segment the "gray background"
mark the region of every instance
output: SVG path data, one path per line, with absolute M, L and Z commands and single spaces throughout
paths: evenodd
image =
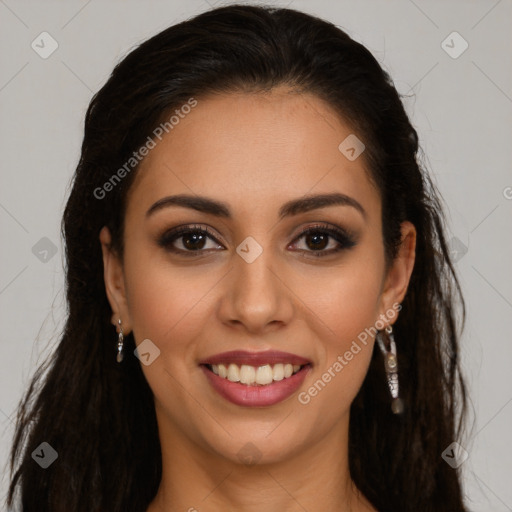
M 404 102 L 420 135 L 426 163 L 444 197 L 449 212 L 449 234 L 468 307 L 468 319 L 462 341 L 462 360 L 470 387 L 474 424 L 466 440 L 459 440 L 469 456 L 462 466 L 466 498 L 471 510 L 486 512 L 512 511 L 511 460 L 512 388 L 511 383 L 512 263 L 511 215 L 512 211 L 511 132 L 512 111 L 511 0 L 471 1 L 331 1 L 296 0 L 273 3 L 313 13 L 332 21 L 370 49 L 393 78 L 398 91 L 409 96 Z M 0 136 L 1 158 L 0 223 L 2 254 L 0 269 L 0 318 L 2 329 L 0 345 L 0 461 L 3 477 L 0 499 L 6 494 L 7 471 L 4 465 L 11 440 L 15 408 L 35 368 L 57 341 L 65 311 L 60 220 L 71 176 L 79 158 L 84 113 L 93 93 L 101 87 L 115 64 L 140 41 L 185 18 L 222 3 L 209 0 L 152 2 L 116 1 L 48 2 L 0 0 L 1 73 L 0 78 Z M 58 49 L 45 60 L 30 45 L 45 30 L 58 42 Z M 464 40 L 449 35 L 456 30 L 470 47 L 455 59 L 451 57 L 463 49 Z

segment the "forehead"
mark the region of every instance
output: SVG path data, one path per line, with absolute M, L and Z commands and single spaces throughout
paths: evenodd
M 304 195 L 337 191 L 356 197 L 358 201 L 365 203 L 365 209 L 378 211 L 380 207 L 379 195 L 369 179 L 364 155 L 351 161 L 339 149 L 340 143 L 354 134 L 350 126 L 323 101 L 314 95 L 295 92 L 283 87 L 264 93 L 234 93 L 197 98 L 197 105 L 186 114 L 174 118 L 173 126 L 147 155 L 140 165 L 129 195 L 128 209 L 148 207 L 154 202 L 167 195 L 182 193 L 205 195 L 221 199 L 229 203 L 242 214 L 260 212 L 275 204 L 276 208 L 288 198 L 296 198 Z

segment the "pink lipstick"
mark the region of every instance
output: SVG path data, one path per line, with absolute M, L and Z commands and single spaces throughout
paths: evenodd
M 257 352 L 241 351 L 230 351 L 208 357 L 199 363 L 211 386 L 223 397 L 236 405 L 252 407 L 264 407 L 276 404 L 289 397 L 299 389 L 311 367 L 311 362 L 307 359 L 298 355 L 279 351 L 261 351 Z

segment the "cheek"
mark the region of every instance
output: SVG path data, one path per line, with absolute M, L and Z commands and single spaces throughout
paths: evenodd
M 153 392 L 157 404 L 165 404 L 165 414 L 170 414 L 173 423 L 181 424 L 183 429 L 190 429 L 197 417 L 202 418 L 203 412 L 190 397 L 190 382 L 196 383 L 204 377 L 196 363 L 196 341 L 204 337 L 203 328 L 206 319 L 210 317 L 208 296 L 208 292 L 218 280 L 213 278 L 210 272 L 173 267 L 172 264 L 153 261 L 142 270 L 139 265 L 134 265 L 127 270 L 127 285 L 128 305 L 133 327 L 133 332 L 137 346 L 145 339 L 150 339 L 160 351 L 157 359 L 149 365 L 141 365 L 142 370 Z M 181 411 L 180 417 L 174 416 L 170 411 Z
M 163 352 L 169 350 L 171 343 L 173 352 L 185 349 L 188 341 L 194 335 L 193 326 L 198 325 L 198 320 L 204 313 L 204 296 L 215 283 L 212 274 L 198 269 L 177 267 L 160 259 L 142 257 L 134 259 L 132 264 L 127 262 L 127 270 L 126 274 L 128 305 L 133 326 L 135 338 L 138 342 L 146 338 L 151 339 Z
M 316 353 L 318 358 L 317 365 L 305 381 L 304 391 L 298 398 L 300 403 L 319 418 L 319 426 L 333 422 L 348 408 L 357 394 L 365 378 L 372 355 L 374 343 L 374 326 L 378 318 L 380 291 L 382 275 L 380 262 L 375 260 L 363 260 L 362 258 L 325 275 L 318 274 L 314 280 L 303 281 L 300 293 L 309 312 L 310 328 L 315 331 L 318 342 Z M 311 287 L 311 282 L 315 282 L 315 287 Z
M 297 280 L 301 283 L 298 292 L 301 299 L 325 326 L 329 346 L 330 350 L 342 349 L 347 341 L 354 339 L 367 328 L 375 324 L 378 314 L 382 279 L 381 266 L 378 261 L 365 260 L 356 256 L 345 264 L 327 271 L 323 269 L 305 279 Z

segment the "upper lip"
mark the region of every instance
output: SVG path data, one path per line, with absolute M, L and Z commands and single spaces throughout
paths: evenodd
M 303 365 L 311 363 L 308 359 L 295 354 L 279 351 L 272 350 L 255 352 L 236 350 L 221 353 L 210 356 L 200 361 L 200 364 L 206 365 L 221 364 L 228 364 L 233 363 L 238 365 L 261 366 L 267 364 L 272 365 L 282 363 L 284 364 L 289 363 L 295 365 Z

